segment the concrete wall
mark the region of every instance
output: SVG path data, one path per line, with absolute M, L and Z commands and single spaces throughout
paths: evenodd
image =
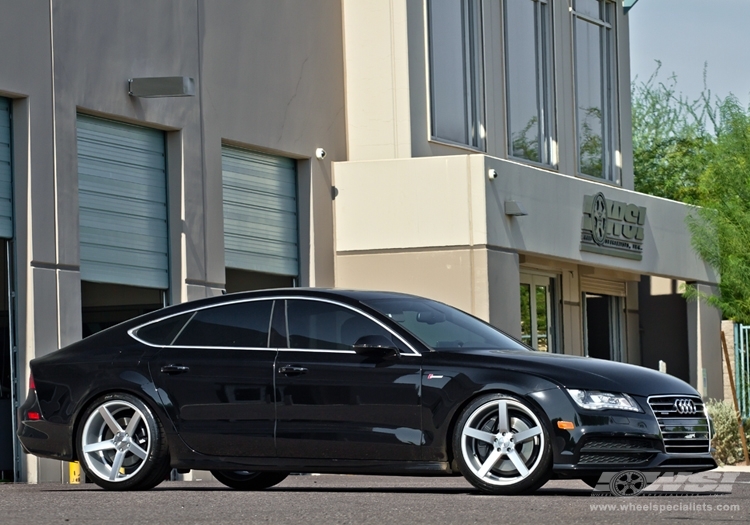
M 722 363 L 722 353 L 720 340 L 721 312 L 715 308 L 707 304 L 702 300 L 694 300 L 687 303 L 689 363 L 690 383 L 707 399 L 722 399 L 724 394 L 721 361 Z M 698 283 L 696 286 L 699 292 L 705 294 L 717 294 L 717 287 Z
M 528 253 L 603 268 L 639 274 L 663 275 L 678 279 L 717 282 L 716 274 L 692 251 L 689 234 L 684 222 L 690 207 L 679 203 L 617 188 L 593 181 L 563 176 L 529 166 L 482 155 L 454 156 L 337 163 L 335 167 L 336 186 L 339 191 L 336 201 L 336 248 L 338 252 L 408 248 L 487 245 L 521 253 Z M 642 260 L 638 261 L 580 251 L 580 241 L 584 196 L 603 192 L 606 198 L 628 202 L 647 208 Z M 528 216 L 514 217 L 504 215 L 505 200 L 515 200 L 526 210 Z M 497 170 L 498 178 L 489 181 L 487 173 L 490 168 Z
M 224 267 L 221 156 L 222 143 L 265 151 L 298 159 L 299 186 L 301 283 L 314 285 L 333 286 L 333 224 L 331 162 L 346 159 L 342 4 L 340 0 L 248 2 L 238 0 L 181 2 L 142 0 L 33 0 L 3 4 L 0 20 L 0 45 L 4 51 L 0 66 L 0 96 L 12 98 L 13 119 L 18 341 L 21 351 L 20 396 L 24 399 L 28 361 L 81 338 L 81 289 L 79 247 L 76 114 L 85 113 L 166 131 L 169 197 L 171 301 L 175 303 L 218 293 L 224 286 Z M 129 77 L 186 76 L 196 79 L 195 97 L 144 99 L 127 95 Z M 59 464 L 38 466 L 31 456 L 24 477 L 32 481 L 62 478 Z M 327 150 L 325 161 L 314 159 L 317 146 Z

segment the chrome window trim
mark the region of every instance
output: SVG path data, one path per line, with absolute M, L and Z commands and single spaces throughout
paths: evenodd
M 373 321 L 395 337 L 411 350 L 411 353 L 399 352 L 400 356 L 422 356 L 411 344 L 385 324 L 371 315 L 357 308 L 333 299 L 295 295 L 283 295 L 281 296 L 241 299 L 203 306 L 158 318 L 128 330 L 128 335 L 139 342 L 153 348 L 174 348 L 183 349 L 194 348 L 218 350 L 247 350 L 286 351 L 328 353 L 342 353 L 355 354 L 355 350 L 334 350 L 316 349 L 282 348 L 238 347 L 205 346 L 159 345 L 147 342 L 137 336 L 136 332 L 143 327 L 163 321 L 170 318 L 190 313 L 194 316 L 198 311 L 240 303 L 263 301 L 290 300 L 303 300 L 324 302 L 346 308 Z M 184 324 L 183 330 L 191 320 L 193 316 Z M 273 307 L 270 318 L 273 319 Z

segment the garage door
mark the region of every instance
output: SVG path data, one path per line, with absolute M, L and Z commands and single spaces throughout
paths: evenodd
M 80 115 L 77 120 L 80 225 L 81 280 L 164 289 L 168 289 L 168 260 L 167 199 L 164 135 L 161 131 Z
M 224 146 L 222 150 L 223 197 L 224 213 L 225 267 L 288 276 L 297 276 L 299 272 L 298 255 L 298 233 L 296 167 L 295 160 Z
M 11 173 L 11 149 L 10 102 L 8 99 L 0 97 L 0 238 L 13 238 L 13 224 L 12 220 L 13 214 Z

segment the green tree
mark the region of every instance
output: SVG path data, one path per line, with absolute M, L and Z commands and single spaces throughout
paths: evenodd
M 640 192 L 689 203 L 697 203 L 698 179 L 705 166 L 706 158 L 706 147 L 713 141 L 709 129 L 714 127 L 716 118 L 716 102 L 712 98 L 711 93 L 706 87 L 697 99 L 691 101 L 677 91 L 677 79 L 673 74 L 664 83 L 658 79 L 661 63 L 657 61 L 657 68 L 646 81 L 635 80 L 632 84 L 632 128 L 635 189 Z
M 720 274 L 719 294 L 703 297 L 711 304 L 721 309 L 725 317 L 744 324 L 750 324 L 750 109 L 744 108 L 732 94 L 718 104 L 718 117 L 715 121 L 715 137 L 707 144 L 700 176 L 698 180 L 696 206 L 688 218 L 688 226 L 692 234 L 692 243 L 698 254 Z M 699 295 L 694 288 L 688 288 L 686 296 L 693 298 Z

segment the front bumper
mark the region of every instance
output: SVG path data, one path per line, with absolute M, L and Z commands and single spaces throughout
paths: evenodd
M 646 397 L 636 399 L 644 411 L 639 413 L 619 410 L 591 411 L 577 408 L 561 388 L 531 394 L 550 418 L 551 426 L 550 430 L 553 450 L 553 472 L 556 477 L 567 478 L 583 478 L 607 471 L 635 470 L 657 472 L 698 472 L 716 468 L 717 464 L 711 455 L 708 447 L 685 454 L 667 453 L 659 421 L 650 409 Z M 575 428 L 568 430 L 557 427 L 560 421 L 572 422 Z

